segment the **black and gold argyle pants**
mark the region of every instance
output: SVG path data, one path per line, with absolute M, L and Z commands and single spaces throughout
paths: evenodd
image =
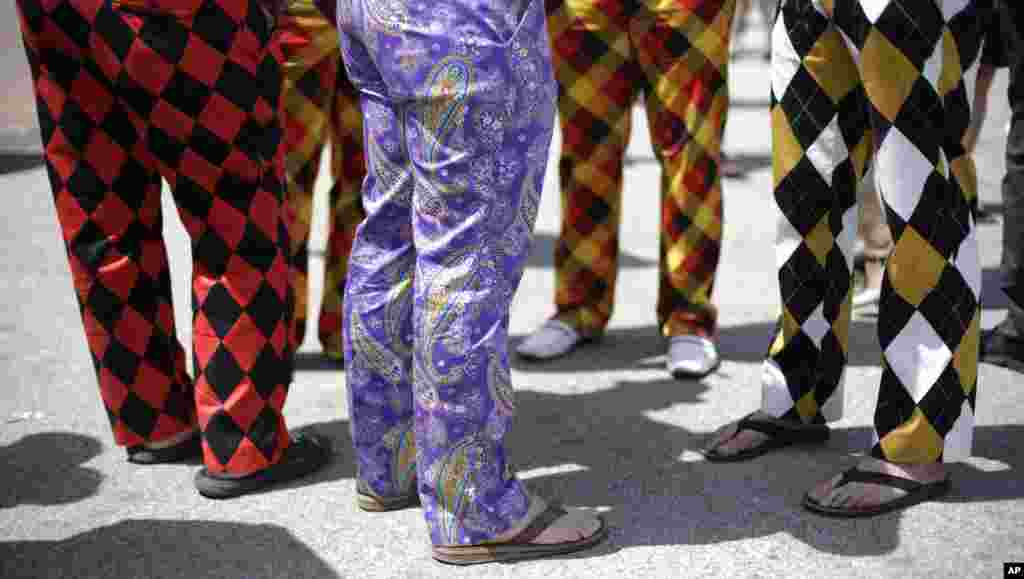
M 962 157 L 960 138 L 969 116 L 963 80 L 964 55 L 977 53 L 967 46 L 975 17 L 971 0 L 783 0 L 774 26 L 771 118 L 773 135 L 774 193 L 780 213 L 777 251 L 782 310 L 778 331 L 764 364 L 762 409 L 770 414 L 809 421 L 821 420 L 821 408 L 837 390 L 847 359 L 851 296 L 852 247 L 856 231 L 856 186 L 870 163 L 874 164 L 895 246 L 883 280 L 878 327 L 883 369 L 874 419 L 875 436 L 873 455 L 892 462 L 915 463 L 956 460 L 969 455 L 973 430 L 978 358 L 980 270 L 969 197 L 950 161 Z

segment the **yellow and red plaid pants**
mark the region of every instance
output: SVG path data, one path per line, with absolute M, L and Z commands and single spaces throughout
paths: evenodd
M 660 283 L 657 310 L 662 333 L 666 336 L 688 334 L 711 335 L 715 332 L 716 314 L 711 298 L 722 234 L 722 197 L 718 166 L 728 101 L 727 80 L 728 42 L 736 0 L 548 0 L 548 20 L 560 89 L 559 102 L 562 137 L 560 172 L 563 212 L 561 235 L 555 250 L 557 318 L 589 336 L 600 333 L 611 316 L 616 278 L 623 178 L 623 160 L 631 129 L 630 111 L 638 94 L 643 91 L 654 151 L 662 169 L 661 206 Z
M 283 99 L 286 153 L 287 194 L 291 242 L 291 262 L 296 308 L 292 336 L 296 349 L 304 339 L 308 306 L 308 246 L 312 219 L 313 191 L 326 143 L 330 140 L 332 183 L 329 195 L 328 237 L 325 259 L 325 280 L 318 326 L 318 336 L 325 353 L 336 358 L 341 358 L 341 325 L 342 303 L 349 254 L 356 228 L 364 217 L 360 191 L 365 172 L 361 113 L 356 92 L 347 77 L 340 59 L 339 43 L 336 28 L 315 7 L 312 0 L 291 0 L 278 23 L 278 38 L 284 57 L 284 80 Z

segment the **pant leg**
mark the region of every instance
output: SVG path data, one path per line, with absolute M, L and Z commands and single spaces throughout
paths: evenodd
M 331 161 L 333 182 L 329 195 L 329 221 L 324 288 L 318 327 L 319 338 L 325 353 L 341 356 L 342 351 L 342 305 L 349 258 L 356 229 L 365 217 L 361 196 L 361 191 L 366 174 L 362 122 L 358 93 L 347 76 L 340 61 L 340 53 L 336 53 L 333 58 L 336 64 L 334 96 L 330 110 Z
M 528 511 L 528 495 L 509 464 L 504 442 L 516 409 L 508 364 L 508 309 L 527 257 L 553 127 L 556 93 L 542 3 L 538 1 L 490 4 L 488 10 L 462 0 L 446 0 L 426 5 L 398 3 L 389 5 L 353 0 L 340 5 L 345 65 L 363 97 L 370 173 L 364 195 L 367 214 L 354 243 L 346 292 L 346 350 L 352 417 L 361 477 L 380 494 L 397 490 L 395 439 L 408 439 L 406 421 L 412 410 L 405 401 L 413 402 L 418 488 L 434 544 L 466 544 L 489 540 L 521 521 Z
M 308 311 L 308 248 L 312 216 L 314 188 L 320 168 L 321 156 L 328 136 L 330 115 L 339 63 L 337 36 L 333 23 L 326 21 L 309 0 L 290 0 L 278 22 L 276 41 L 280 44 L 283 55 L 284 84 L 282 93 L 286 154 L 287 211 L 291 241 L 290 254 L 291 276 L 295 300 L 292 338 L 295 349 L 304 341 Z
M 559 85 L 559 114 L 561 125 L 561 148 L 559 168 L 562 203 L 562 224 L 554 255 L 556 282 L 557 317 L 587 336 L 599 335 L 608 323 L 613 309 L 618 262 L 624 154 L 630 137 L 632 106 L 643 79 L 637 68 L 628 32 L 633 3 L 623 0 L 548 0 L 547 12 L 556 74 Z
M 24 43 L 32 70 L 46 164 L 86 334 L 103 401 L 118 445 L 126 446 L 165 439 L 195 427 L 196 417 L 192 402 L 193 386 L 185 366 L 185 353 L 176 336 L 167 257 L 163 239 L 159 178 L 152 163 L 136 154 L 142 136 L 109 80 L 97 66 L 90 36 L 97 32 L 92 13 L 83 2 L 66 2 L 59 6 L 60 12 L 41 0 L 19 0 L 17 6 Z
M 782 311 L 777 332 L 762 370 L 762 409 L 773 416 L 810 421 L 839 417 L 822 407 L 832 399 L 836 410 L 842 410 L 842 375 L 847 359 L 852 280 L 853 244 L 856 232 L 856 190 L 871 156 L 872 143 L 863 90 L 856 67 L 840 33 L 814 0 L 783 0 L 773 29 L 771 106 L 774 194 L 779 213 L 776 250 Z
M 962 61 L 950 27 L 955 16 L 971 4 L 946 0 L 909 4 L 903 0 L 876 2 L 860 0 L 835 4 L 834 20 L 859 55 L 858 66 L 872 110 L 872 125 L 879 138 L 876 155 L 877 176 L 895 246 L 887 263 L 880 301 L 878 329 L 883 356 L 883 370 L 876 411 L 874 456 L 898 463 L 923 463 L 964 458 L 970 453 L 977 377 L 980 270 L 969 201 L 948 164 L 962 136 L 964 105 L 950 106 L 949 100 L 962 84 Z M 916 35 L 904 34 L 912 28 Z
M 711 300 L 720 251 L 722 231 L 722 191 L 718 167 L 728 104 L 727 74 L 730 30 L 736 6 L 734 0 L 706 0 L 686 6 L 671 0 L 645 0 L 630 25 L 630 36 L 649 89 L 645 101 L 652 142 L 662 170 L 661 195 L 660 281 L 657 311 L 661 333 L 666 336 L 694 334 L 710 337 L 716 332 L 717 311 Z
M 1008 95 L 1012 114 L 1010 132 L 1007 138 L 1006 153 L 1006 172 L 1002 184 L 1002 200 L 1004 211 L 1001 261 L 1002 287 L 1024 287 L 1024 28 L 1024 6 L 1010 0 L 999 0 L 1000 20 L 1002 24 L 1002 33 L 1007 46 L 1010 80 Z M 1008 322 L 1002 324 L 1000 330 L 1019 337 L 1024 336 L 1024 304 L 1009 307 Z
M 193 344 L 196 375 L 195 405 L 203 435 L 205 465 L 210 471 L 244 475 L 278 462 L 290 441 L 282 413 L 291 377 L 290 322 L 293 305 L 287 266 L 288 236 L 283 210 L 283 160 L 278 110 L 281 82 L 280 55 L 271 42 L 271 22 L 254 0 L 159 0 L 142 9 L 115 9 L 108 2 L 99 8 L 94 23 L 98 36 L 107 39 L 109 49 L 97 51 L 98 65 L 116 84 L 116 92 L 146 136 L 139 149 L 151 157 L 172 190 L 181 218 L 193 244 Z

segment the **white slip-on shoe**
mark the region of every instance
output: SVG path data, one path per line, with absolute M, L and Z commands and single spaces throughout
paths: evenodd
M 676 378 L 701 378 L 715 370 L 720 365 L 720 358 L 715 342 L 703 337 L 694 335 L 672 336 L 669 341 L 666 364 L 668 371 Z
M 569 325 L 556 319 L 550 319 L 521 342 L 516 349 L 517 354 L 524 359 L 537 361 L 554 359 L 566 355 L 587 341 L 582 335 Z

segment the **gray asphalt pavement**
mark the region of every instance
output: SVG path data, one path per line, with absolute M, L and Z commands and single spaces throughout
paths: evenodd
M 602 511 L 614 529 L 607 545 L 580 557 L 453 570 L 430 560 L 425 525 L 418 510 L 366 515 L 356 508 L 343 373 L 320 361 L 311 337 L 304 346 L 286 411 L 291 427 L 313 428 L 335 439 L 335 462 L 308 482 L 223 503 L 203 500 L 191 486 L 196 465 L 133 466 L 112 442 L 83 335 L 44 169 L 6 166 L 0 184 L 8 208 L 0 214 L 0 365 L 5 380 L 0 397 L 0 577 L 159 578 L 500 577 L 1001 577 L 1003 561 L 1024 560 L 1024 425 L 1024 379 L 1008 370 L 985 365 L 980 368 L 975 458 L 954 467 L 955 491 L 941 501 L 866 521 L 835 521 L 812 516 L 799 507 L 806 487 L 850 464 L 867 445 L 880 368 L 874 329 L 868 320 L 854 323 L 846 392 L 846 413 L 825 449 L 785 451 L 736 465 L 709 465 L 696 451 L 716 427 L 759 406 L 759 368 L 778 307 L 773 255 L 774 208 L 771 196 L 767 65 L 752 55 L 736 61 L 731 77 L 734 99 L 727 132 L 727 148 L 750 171 L 725 183 L 725 243 L 714 297 L 721 310 L 722 369 L 703 381 L 676 381 L 665 374 L 654 310 L 657 284 L 659 174 L 641 114 L 637 115 L 627 169 L 622 238 L 622 266 L 614 318 L 605 340 L 551 365 L 514 364 L 519 412 L 511 443 L 514 460 L 530 487 L 539 493 Z M 1005 76 L 999 75 L 978 156 L 982 201 L 995 217 L 978 228 L 985 278 L 983 327 L 991 327 L 1005 315 L 1006 301 L 995 286 L 1000 244 L 999 183 L 1006 121 Z M 559 224 L 557 177 L 551 164 L 540 214 L 534 253 L 511 312 L 515 342 L 552 313 L 552 251 Z M 188 243 L 171 207 L 165 211 L 180 330 L 188 339 Z M 324 247 L 323 222 L 315 229 L 314 246 Z

